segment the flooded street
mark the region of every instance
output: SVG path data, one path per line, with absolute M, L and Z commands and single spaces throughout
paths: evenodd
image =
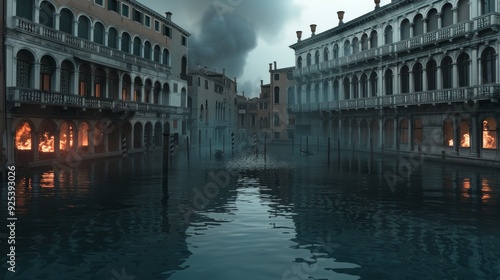
M 271 146 L 266 159 L 252 155 L 225 158 L 222 162 L 193 152 L 188 163 L 184 151 L 178 151 L 170 167 L 168 190 L 162 186 L 162 156 L 160 152 L 82 163 L 70 172 L 62 172 L 56 177 L 53 169 L 35 169 L 17 179 L 16 274 L 8 273 L 5 279 L 173 279 L 177 280 L 206 279 L 230 280 L 245 279 L 500 279 L 500 196 L 500 174 L 499 170 L 461 165 L 449 165 L 428 161 L 413 165 L 408 173 L 394 157 L 375 157 L 372 163 L 367 153 L 344 153 L 339 163 L 334 152 L 329 168 L 324 151 L 301 157 L 297 148 L 293 154 L 289 146 Z M 6 199 L 6 188 L 2 188 L 2 200 Z

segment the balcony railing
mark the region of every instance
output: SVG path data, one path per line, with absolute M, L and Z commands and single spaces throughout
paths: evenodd
M 117 50 L 112 48 L 107 47 L 100 44 L 67 34 L 67 33 L 39 24 L 37 24 L 23 18 L 18 17 L 14 17 L 14 26 L 18 29 L 44 38 L 53 41 L 57 41 L 61 43 L 93 53 L 97 53 L 115 59 L 120 59 L 130 63 L 151 67 L 163 72 L 171 72 L 171 67 L 160 63 Z
M 128 110 L 140 112 L 149 112 L 175 114 L 189 114 L 189 108 L 182 108 L 180 107 L 146 103 L 95 97 L 87 97 L 83 96 L 50 92 L 33 89 L 7 88 L 7 101 L 14 103 L 49 105 L 53 106 L 76 107 L 93 109 L 114 110 L 112 109 L 124 110 Z
M 362 109 L 401 106 L 419 105 L 458 102 L 462 102 L 470 100 L 483 100 L 500 99 L 500 84 L 489 85 L 451 89 L 446 89 L 422 92 L 401 94 L 382 96 L 362 98 L 334 101 L 310 104 L 298 104 L 290 105 L 289 108 L 292 112 L 311 112 L 333 110 Z

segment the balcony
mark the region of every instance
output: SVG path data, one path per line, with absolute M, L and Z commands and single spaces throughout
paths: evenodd
M 317 104 L 299 104 L 289 105 L 289 109 L 292 113 L 305 112 L 313 112 L 329 110 L 340 110 L 377 108 L 401 106 L 411 106 L 432 104 L 433 105 L 442 103 L 447 104 L 453 102 L 459 102 L 485 100 L 496 100 L 500 98 L 500 84 L 489 85 L 451 89 L 446 89 L 423 92 L 411 93 L 372 97 L 325 102 Z
M 98 54 L 114 60 L 119 59 L 130 65 L 146 66 L 157 70 L 158 71 L 170 73 L 171 71 L 171 67 L 163 64 L 114 49 L 102 45 L 88 40 L 73 36 L 61 31 L 39 24 L 37 24 L 23 18 L 18 17 L 14 17 L 14 25 L 16 29 L 22 32 L 26 32 L 31 35 L 41 37 L 45 39 L 73 47 L 87 52 L 91 54 Z
M 7 101 L 16 104 L 33 104 L 68 107 L 83 108 L 102 110 L 120 110 L 118 111 L 126 110 L 138 112 L 166 113 L 167 114 L 189 114 L 189 108 L 185 108 L 155 104 L 150 104 L 146 103 L 104 98 L 92 97 L 88 97 L 66 94 L 30 89 L 8 88 L 7 91 Z

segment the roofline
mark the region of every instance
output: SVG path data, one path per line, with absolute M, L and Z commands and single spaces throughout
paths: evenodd
M 172 21 L 167 19 L 167 18 L 156 11 L 153 10 L 149 7 L 137 1 L 131 0 L 125 0 L 131 5 L 139 8 L 143 11 L 155 16 L 165 24 L 178 30 L 184 35 L 188 38 L 191 34 Z

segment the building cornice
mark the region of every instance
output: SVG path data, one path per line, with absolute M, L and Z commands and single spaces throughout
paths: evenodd
M 376 20 L 384 16 L 392 14 L 395 11 L 413 3 L 422 1 L 424 0 L 404 0 L 392 3 L 376 9 L 370 12 L 359 17 L 323 32 L 306 39 L 300 41 L 296 43 L 289 46 L 291 48 L 296 51 L 329 39 L 352 29 L 354 29 L 360 26 Z

